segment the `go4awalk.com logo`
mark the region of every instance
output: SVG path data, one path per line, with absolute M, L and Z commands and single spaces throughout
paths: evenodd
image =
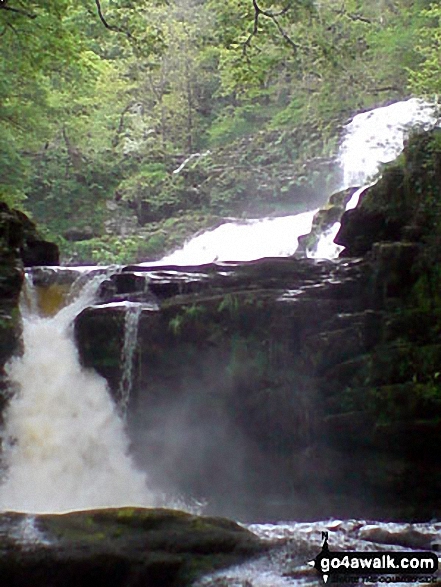
M 325 583 L 329 580 L 341 579 L 346 583 L 349 575 L 356 580 L 361 577 L 368 577 L 369 581 L 398 582 L 424 582 L 428 583 L 438 581 L 433 575 L 438 569 L 439 560 L 434 552 L 386 552 L 382 551 L 360 552 L 334 552 L 329 550 L 328 539 L 328 532 L 322 532 L 323 545 L 320 553 L 308 564 L 318 570 L 321 574 Z M 399 577 L 385 581 L 379 576 L 394 575 Z

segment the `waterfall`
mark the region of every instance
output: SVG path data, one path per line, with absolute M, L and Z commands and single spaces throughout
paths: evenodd
M 119 388 L 118 408 L 123 419 L 125 416 L 132 389 L 133 381 L 133 366 L 134 354 L 137 344 L 139 320 L 140 318 L 142 307 L 140 304 L 130 304 L 126 306 L 125 319 L 125 328 L 124 341 L 122 355 L 122 375 Z
M 338 191 L 355 186 L 362 186 L 353 196 L 346 209 L 355 207 L 363 190 L 370 185 L 380 169 L 381 165 L 395 159 L 403 149 L 404 142 L 410 129 L 417 127 L 428 129 L 436 124 L 435 107 L 417 98 L 407 100 L 381 107 L 356 115 L 346 127 L 337 160 L 342 170 L 343 180 Z M 315 211 L 309 211 L 301 214 L 278 218 L 267 218 L 259 220 L 229 221 L 215 229 L 196 236 L 185 244 L 183 248 L 163 258 L 160 262 L 176 264 L 199 264 L 217 261 L 246 261 L 266 257 L 291 256 L 296 250 L 298 245 L 297 238 L 310 232 Z M 337 221 L 333 226 L 322 235 L 315 251 L 308 252 L 308 256 L 319 258 L 335 258 L 342 248 L 332 243 L 341 225 Z M 174 173 L 178 173 L 188 161 L 187 159 Z
M 280 257 L 292 255 L 296 251 L 298 244 L 297 240 L 299 236 L 308 233 L 311 229 L 313 217 L 317 210 L 294 215 L 276 218 L 268 218 L 261 220 L 235 221 L 225 223 L 213 230 L 205 232 L 186 243 L 183 248 L 162 259 L 161 263 L 174 264 L 201 264 L 216 261 L 247 261 L 265 257 Z
M 344 178 L 342 187 L 361 186 L 376 175 L 381 165 L 395 159 L 403 149 L 404 143 L 410 129 L 417 128 L 428 129 L 436 124 L 435 107 L 416 97 L 408 100 L 395 103 L 356 115 L 346 127 L 346 131 L 339 152 L 339 161 L 343 171 Z
M 426 130 L 434 126 L 437 122 L 434 106 L 416 98 L 395 103 L 356 115 L 345 128 L 344 137 L 339 150 L 338 161 L 343 173 L 343 180 L 339 189 L 343 190 L 355 186 L 361 186 L 353 195 L 346 206 L 346 210 L 355 208 L 363 191 L 372 185 L 375 176 L 379 173 L 381 165 L 392 161 L 400 154 L 403 149 L 406 138 L 411 129 L 420 128 Z M 343 248 L 333 242 L 341 224 L 337 222 L 320 237 L 316 250 L 308 255 L 315 258 L 335 258 Z
M 5 470 L 0 488 L 0 510 L 16 510 L 28 512 L 58 512 L 76 509 L 133 504 L 152 505 L 154 500 L 147 487 L 146 475 L 136 469 L 129 455 L 129 445 L 123 423 L 110 396 L 104 379 L 94 372 L 81 366 L 73 338 L 72 323 L 76 316 L 93 301 L 97 288 L 104 277 L 98 276 L 88 280 L 77 296 L 53 317 L 42 317 L 35 313 L 35 305 L 28 304 L 29 294 L 22 296 L 23 342 L 23 354 L 11 360 L 7 366 L 7 374 L 15 392 L 5 413 L 5 425 L 2 433 Z

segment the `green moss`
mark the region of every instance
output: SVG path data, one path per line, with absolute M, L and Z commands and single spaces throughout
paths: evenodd
M 119 519 L 124 518 L 128 518 L 132 519 L 134 515 L 135 515 L 137 510 L 135 508 L 125 507 L 126 508 L 122 508 L 118 509 L 117 514 L 117 518 Z
M 220 313 L 224 312 L 229 313 L 230 317 L 237 316 L 240 308 L 240 300 L 238 296 L 233 294 L 225 294 L 222 299 L 218 306 L 218 312 Z

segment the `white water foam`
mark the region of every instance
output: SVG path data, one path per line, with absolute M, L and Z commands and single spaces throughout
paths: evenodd
M 401 152 L 410 130 L 417 128 L 426 130 L 436 125 L 437 121 L 434 106 L 416 98 L 398 102 L 356 115 L 346 127 L 344 138 L 339 151 L 339 163 L 343 172 L 343 182 L 338 190 L 342 190 L 355 186 L 362 186 L 354 194 L 346 206 L 346 210 L 355 208 L 363 191 L 372 185 L 372 181 L 379 172 L 382 164 L 393 161 Z M 316 258 L 335 258 L 343 248 L 337 245 L 333 241 L 340 227 L 340 223 L 335 223 L 331 229 L 323 234 L 319 240 L 316 251 L 312 252 L 307 255 Z
M 395 551 L 400 552 L 407 551 L 430 550 L 431 542 L 439 536 L 441 525 L 437 523 L 403 524 L 382 522 L 374 523 L 361 520 L 325 520 L 316 522 L 283 522 L 276 524 L 254 524 L 246 526 L 263 540 L 277 545 L 276 549 L 271 549 L 260 557 L 232 567 L 215 572 L 195 581 L 193 587 L 266 587 L 316 587 L 324 584 L 322 576 L 307 563 L 318 555 L 322 547 L 322 530 L 328 530 L 331 550 L 350 552 Z M 384 577 L 368 581 L 372 587 L 380 587 L 385 584 Z M 400 541 L 407 538 L 411 543 L 412 537 L 416 542 L 415 546 L 399 546 Z M 394 581 L 394 585 L 405 587 L 409 582 Z M 440 570 L 433 575 L 437 582 L 440 578 Z M 342 584 L 339 580 L 334 584 Z M 357 584 L 356 580 L 349 583 Z
M 356 115 L 346 127 L 346 132 L 339 153 L 339 160 L 344 174 L 343 189 L 347 187 L 364 185 L 377 174 L 381 165 L 395 159 L 403 149 L 405 139 L 412 128 L 428 129 L 436 124 L 436 119 L 434 106 L 418 98 L 411 99 L 394 103 L 388 106 L 382 107 Z
M 346 127 L 345 135 L 339 151 L 338 160 L 343 172 L 343 179 L 340 190 L 355 186 L 364 186 L 351 197 L 347 210 L 357 205 L 360 194 L 378 173 L 382 164 L 389 162 L 396 158 L 403 149 L 404 142 L 411 128 L 419 127 L 426 129 L 436 125 L 435 107 L 417 98 L 413 98 L 356 115 Z M 227 222 L 216 228 L 195 237 L 186 243 L 183 248 L 161 259 L 161 263 L 168 263 L 180 265 L 209 263 L 215 261 L 245 261 L 268 257 L 291 256 L 297 249 L 299 236 L 310 233 L 314 211 L 285 217 L 232 222 Z M 321 236 L 316 251 L 308 253 L 308 256 L 319 258 L 336 258 L 342 249 L 333 242 L 341 224 L 337 223 Z
M 133 384 L 133 367 L 134 355 L 138 339 L 138 329 L 142 308 L 142 304 L 130 304 L 126 306 L 125 315 L 125 327 L 124 342 L 122 354 L 122 375 L 119 388 L 118 407 L 121 416 L 125 418 Z
M 297 240 L 299 236 L 306 234 L 311 230 L 312 220 L 316 210 L 290 216 L 225 223 L 213 230 L 205 232 L 186 243 L 183 248 L 161 259 L 161 263 L 182 265 L 191 264 L 202 264 L 217 261 L 247 261 L 267 257 L 282 257 L 291 255 L 296 251 L 298 244 Z
M 77 314 L 92 302 L 101 277 L 88 282 L 81 291 L 80 295 L 54 317 L 46 318 L 30 313 L 29 309 L 23 309 L 23 355 L 12 360 L 7 367 L 7 373 L 16 391 L 6 411 L 3 436 L 6 473 L 0 488 L 0 511 L 12 510 L 36 513 L 65 511 L 88 508 L 129 505 L 154 505 L 154 498 L 148 489 L 146 475 L 136 469 L 129 455 L 129 447 L 122 420 L 118 415 L 103 378 L 94 372 L 81 366 L 73 338 L 72 323 Z

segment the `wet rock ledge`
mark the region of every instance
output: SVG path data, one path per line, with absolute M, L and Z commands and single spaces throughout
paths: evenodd
M 201 517 L 174 510 L 161 509 L 119 508 L 76 512 L 59 515 L 52 514 L 32 516 L 10 513 L 0 515 L 0 584 L 10 587 L 28 587 L 32 585 L 44 585 L 48 587 L 95 587 L 100 584 L 109 587 L 185 587 L 202 574 L 240 561 L 263 550 L 263 544 L 255 535 L 233 522 L 220 518 Z

